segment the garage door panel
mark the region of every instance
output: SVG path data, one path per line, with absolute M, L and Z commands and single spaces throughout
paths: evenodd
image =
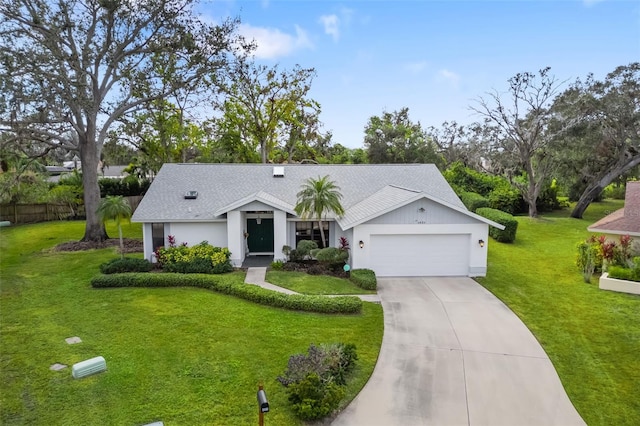
M 370 254 L 371 266 L 378 276 L 467 276 L 469 269 L 469 244 L 470 234 L 448 234 L 446 235 L 371 235 L 370 243 L 371 247 Z

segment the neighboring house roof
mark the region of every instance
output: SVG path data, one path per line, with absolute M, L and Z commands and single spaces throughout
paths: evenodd
M 618 210 L 606 216 L 592 225 L 588 227 L 588 231 L 622 235 L 640 236 L 640 181 L 631 181 L 626 183 L 625 203 L 624 208 Z
M 316 165 L 306 164 L 276 165 L 284 168 L 284 177 L 274 177 L 274 165 L 264 164 L 176 164 L 168 163 L 162 167 L 133 216 L 132 221 L 139 222 L 203 221 L 222 219 L 224 214 L 252 202 L 257 201 L 292 214 L 297 201 L 297 194 L 307 179 L 328 175 L 340 189 L 345 215 L 338 219 L 344 230 L 418 199 L 426 197 L 491 225 L 498 225 L 468 211 L 435 166 L 431 164 L 337 165 Z M 198 191 L 197 199 L 185 199 L 184 194 L 189 191 Z
M 124 171 L 129 165 L 109 165 L 102 168 L 98 167 L 98 173 L 99 177 L 110 178 L 120 178 L 124 177 L 129 174 Z

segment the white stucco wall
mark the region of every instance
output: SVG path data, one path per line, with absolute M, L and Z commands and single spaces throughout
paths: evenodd
M 213 246 L 222 247 L 227 247 L 227 231 L 225 222 L 211 222 L 185 223 L 174 222 L 165 226 L 165 240 L 168 235 L 173 235 L 176 240 L 176 245 L 180 245 L 186 243 L 190 246 L 206 241 Z

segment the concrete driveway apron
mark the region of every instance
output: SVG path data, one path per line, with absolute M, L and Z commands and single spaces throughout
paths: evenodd
M 379 279 L 379 292 L 384 310 L 384 335 L 380 355 L 372 377 L 354 401 L 333 421 L 332 425 L 396 425 L 400 426 L 423 425 L 581 425 L 585 424 L 569 400 L 551 362 L 534 336 L 511 310 L 483 287 L 470 278 L 431 278 L 395 278 Z

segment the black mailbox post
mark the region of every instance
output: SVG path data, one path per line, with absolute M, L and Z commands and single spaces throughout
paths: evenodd
M 262 385 L 259 385 L 259 389 L 257 393 L 257 398 L 259 410 L 259 426 L 264 426 L 264 413 L 269 412 L 269 404 L 264 390 Z

